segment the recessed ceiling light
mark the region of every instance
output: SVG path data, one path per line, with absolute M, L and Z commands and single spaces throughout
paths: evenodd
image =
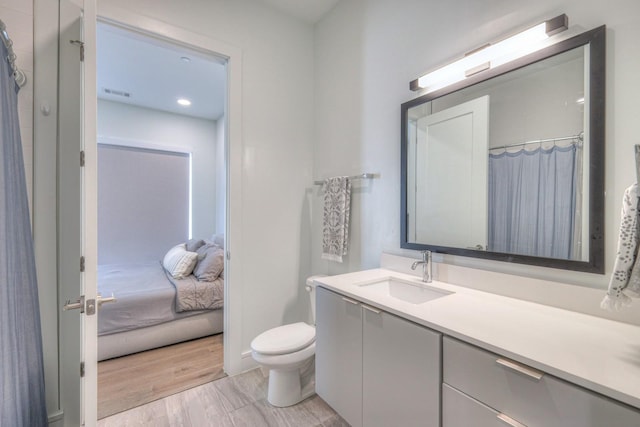
M 191 61 L 191 58 L 190 58 L 186 56 L 182 56 L 180 59 L 185 62 L 187 62 L 187 63 Z
M 182 106 L 189 106 L 191 105 L 191 101 L 185 98 L 181 98 L 177 100 L 177 103 Z

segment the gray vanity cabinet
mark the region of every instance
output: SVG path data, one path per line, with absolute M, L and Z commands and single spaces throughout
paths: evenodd
M 358 303 L 353 303 L 339 295 L 319 287 L 316 292 L 316 393 L 320 396 L 353 427 L 362 427 L 362 309 Z
M 441 349 L 441 334 L 352 299 L 321 288 L 317 288 L 316 301 L 316 392 L 354 427 L 397 426 L 415 426 L 438 427 L 440 423 Z
M 363 423 L 364 427 L 415 426 L 438 427 L 440 418 L 441 352 L 441 334 L 380 310 L 362 304 L 364 317 L 363 322 Z
M 623 427 L 640 426 L 640 411 L 509 359 L 452 338 L 444 337 L 443 345 L 443 427 L 467 427 L 471 425 L 479 427 L 499 427 L 507 425 L 533 427 Z

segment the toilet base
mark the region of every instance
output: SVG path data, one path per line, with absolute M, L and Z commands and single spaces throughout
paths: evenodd
M 267 399 L 270 404 L 277 407 L 285 407 L 294 405 L 315 394 L 315 359 L 313 356 L 302 368 L 288 370 L 276 369 L 270 369 L 269 374 Z

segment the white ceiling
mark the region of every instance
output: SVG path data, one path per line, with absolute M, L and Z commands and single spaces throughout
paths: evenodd
M 226 69 L 224 60 L 214 57 L 205 55 L 177 46 L 102 23 L 99 23 L 97 34 L 97 69 L 98 97 L 104 99 L 212 120 L 217 120 L 223 114 L 226 94 Z M 183 97 L 188 99 L 193 103 L 188 107 L 177 105 L 177 99 Z M 130 93 L 129 97 L 105 93 L 105 89 Z M 183 57 L 190 58 L 187 62 Z
M 205 55 L 174 45 L 99 22 L 97 34 L 97 64 L 98 98 L 180 114 L 213 120 L 219 119 L 224 113 L 226 90 L 226 62 L 221 59 Z M 258 0 L 287 14 L 303 21 L 313 24 L 317 22 L 333 8 L 339 0 Z M 189 99 L 193 103 L 188 107 L 177 105 L 177 100 L 182 97 Z M 128 97 L 113 93 L 129 93 Z M 188 62 L 182 59 L 184 57 L 190 58 Z M 112 93 L 105 93 L 109 89 Z

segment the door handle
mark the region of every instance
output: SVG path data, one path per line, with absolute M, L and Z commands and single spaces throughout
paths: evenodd
M 115 297 L 113 293 L 108 297 L 102 297 L 99 293 L 97 296 L 97 303 L 98 307 L 101 307 L 103 304 L 108 303 L 117 302 L 117 298 Z
M 63 307 L 63 311 L 67 311 L 77 309 L 79 309 L 81 313 L 85 313 L 85 298 L 83 294 L 79 299 L 74 302 L 71 302 L 71 300 L 66 300 L 66 302 L 64 306 Z

